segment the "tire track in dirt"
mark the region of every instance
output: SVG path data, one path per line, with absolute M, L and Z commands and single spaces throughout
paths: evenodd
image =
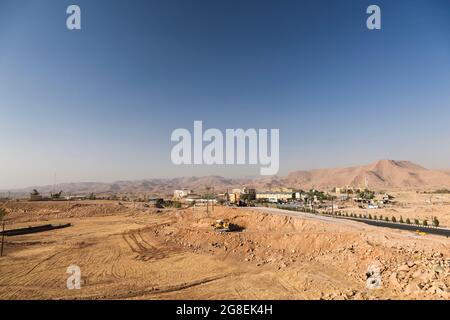
M 36 264 L 25 273 L 24 276 L 28 275 L 41 265 L 56 257 L 58 255 L 65 252 L 64 249 L 63 251 L 57 252 L 47 257 Z
M 149 231 L 154 227 L 147 227 L 142 229 L 134 230 L 122 234 L 122 238 L 127 244 L 131 250 L 133 252 L 137 254 L 136 259 L 141 261 L 158 260 L 163 259 L 174 253 L 179 253 L 180 251 L 178 248 L 167 246 L 167 244 L 160 241 L 151 242 L 150 240 L 145 238 L 145 236 L 150 234 L 150 232 L 147 234 L 143 234 L 144 231 Z
M 114 294 L 110 296 L 92 297 L 89 298 L 110 299 L 125 299 L 134 298 L 145 295 L 154 295 L 168 293 L 176 292 L 210 283 L 221 280 L 234 275 L 232 274 L 223 275 L 210 277 L 209 277 L 194 281 L 180 284 L 176 285 L 172 285 L 159 287 L 153 287 L 149 289 L 134 291 L 135 292 L 120 293 Z

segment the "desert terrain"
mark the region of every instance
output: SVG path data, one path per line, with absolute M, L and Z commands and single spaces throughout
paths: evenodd
M 37 186 L 22 189 L 10 190 L 0 190 L 2 194 L 6 195 L 10 192 L 17 197 L 27 196 L 35 189 L 47 194 L 55 190 L 62 190 L 66 193 L 86 195 L 90 193 L 115 195 L 140 194 L 148 194 L 164 196 L 172 195 L 174 189 L 185 188 L 199 191 L 204 190 L 206 186 L 214 186 L 216 190 L 220 190 L 224 192 L 228 189 L 242 187 L 243 185 L 255 187 L 258 191 L 270 190 L 285 187 L 307 190 L 314 188 L 321 190 L 328 190 L 334 187 L 364 187 L 367 180 L 369 189 L 379 191 L 387 190 L 392 191 L 432 191 L 442 188 L 450 188 L 450 172 L 446 170 L 440 170 L 425 168 L 409 161 L 379 160 L 370 164 L 352 167 L 316 169 L 307 171 L 303 170 L 291 172 L 285 176 L 273 176 L 260 178 L 229 178 L 218 176 L 186 177 L 167 179 L 149 179 L 125 181 L 117 181 L 109 183 L 97 182 L 62 183 L 57 185 Z
M 415 192 L 397 191 L 389 192 L 389 194 L 395 197 L 394 199 L 397 204 L 377 209 L 361 209 L 354 205 L 348 207 L 348 210 L 355 213 L 368 214 L 386 217 L 390 218 L 394 216 L 398 219 L 401 217 L 404 219 L 408 218 L 412 220 L 415 219 L 431 221 L 433 217 L 438 217 L 439 221 L 442 226 L 450 227 L 450 194 L 427 194 Z
M 376 227 L 357 222 L 267 208 L 243 208 L 215 207 L 213 212 L 207 213 L 205 207 L 181 209 L 155 209 L 139 204 L 110 201 L 11 202 L 2 205 L 7 211 L 7 228 L 16 228 L 46 224 L 72 223 L 72 227 L 33 234 L 6 237 L 5 254 L 0 259 L 0 299 L 450 299 L 450 240 L 444 237 Z M 66 288 L 67 268 L 73 264 L 81 268 L 81 289 L 70 290 Z M 225 218 L 242 228 L 238 231 L 226 233 L 215 232 L 210 225 L 216 220 Z M 375 267 L 380 273 L 381 284 L 375 289 L 368 286 L 367 281 Z

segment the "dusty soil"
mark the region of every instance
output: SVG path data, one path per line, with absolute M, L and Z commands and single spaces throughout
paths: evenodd
M 40 233 L 6 238 L 6 256 L 0 258 L 0 299 L 450 299 L 450 239 L 428 235 L 422 236 L 409 232 L 374 227 L 356 222 L 302 215 L 277 210 L 215 207 L 214 213 L 207 214 L 205 208 L 161 210 L 126 203 L 86 201 L 82 202 L 23 202 L 6 204 L 9 229 L 46 223 L 73 223 L 72 227 Z M 80 290 L 70 290 L 66 288 L 67 268 L 71 265 L 80 266 L 82 281 Z M 212 230 L 211 225 L 217 218 L 227 218 L 244 229 L 240 232 L 220 233 Z M 381 282 L 378 290 L 367 287 L 368 272 L 375 267 L 381 272 Z
M 398 220 L 402 217 L 405 221 L 407 217 L 412 221 L 417 218 L 420 221 L 427 220 L 430 225 L 433 217 L 438 217 L 441 226 L 450 227 L 450 194 L 427 194 L 410 191 L 411 192 L 388 192 L 395 197 L 396 204 L 385 208 L 375 209 L 360 209 L 355 205 L 344 208 L 342 210 L 358 214 L 372 215 L 387 217 L 390 219 L 394 216 Z

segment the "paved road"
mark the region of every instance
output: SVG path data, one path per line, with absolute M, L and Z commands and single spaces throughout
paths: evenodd
M 424 232 L 428 234 L 434 234 L 449 237 L 450 235 L 450 229 L 429 227 L 425 227 L 421 226 L 404 224 L 382 221 L 364 219 L 354 218 L 334 217 L 316 214 L 280 209 L 276 208 L 260 207 L 252 208 L 261 211 L 277 214 L 288 216 L 298 217 L 300 216 L 305 218 L 324 221 L 334 223 L 343 223 L 347 222 L 352 221 L 363 223 L 373 226 L 383 227 L 400 230 L 414 231 L 419 231 Z
M 426 227 L 421 226 L 404 224 L 389 222 L 373 220 L 362 219 L 348 218 L 341 218 L 344 219 L 357 221 L 371 225 L 376 226 L 398 229 L 412 231 L 417 231 L 424 232 L 430 234 L 434 234 L 449 237 L 450 235 L 450 230 L 442 228 Z

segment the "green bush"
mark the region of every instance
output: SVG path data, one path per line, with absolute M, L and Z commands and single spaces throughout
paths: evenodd
M 438 227 L 439 227 L 440 222 L 439 221 L 437 218 L 438 217 L 434 217 L 432 222 L 433 224 L 433 226 Z
M 176 208 L 178 209 L 182 207 L 181 202 L 172 200 L 166 200 L 162 202 L 162 205 L 165 207 L 169 207 Z

